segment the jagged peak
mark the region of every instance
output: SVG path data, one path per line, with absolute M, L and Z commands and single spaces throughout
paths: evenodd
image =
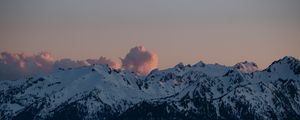
M 245 61 L 243 62 L 238 63 L 235 65 L 243 64 L 247 64 L 257 67 L 257 64 L 255 62 L 249 61 Z
M 291 56 L 286 56 L 282 58 L 273 62 L 269 67 L 271 67 L 278 64 L 288 64 L 299 63 L 299 60 Z
M 267 68 L 264 70 L 270 72 L 276 70 L 276 68 L 281 67 L 286 67 L 293 71 L 297 74 L 300 74 L 300 62 L 297 58 L 290 56 L 286 56 L 282 58 L 276 61 L 275 61 Z
M 292 56 L 286 56 L 279 60 L 280 61 L 284 61 L 288 62 L 293 61 L 294 62 L 298 62 L 300 61 L 296 58 Z
M 235 68 L 239 70 L 244 73 L 250 73 L 258 71 L 259 69 L 258 65 L 254 62 L 246 61 L 238 63 L 235 65 L 234 64 L 234 68 Z
M 199 61 L 199 62 L 193 65 L 193 66 L 198 67 L 204 67 L 206 65 L 203 61 Z
M 179 63 L 173 67 L 177 68 L 181 68 L 185 66 L 181 61 L 180 63 Z
M 183 70 L 185 67 L 185 65 L 181 62 L 174 66 L 175 69 Z

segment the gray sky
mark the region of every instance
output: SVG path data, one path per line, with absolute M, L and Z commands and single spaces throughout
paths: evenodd
M 51 52 L 59 58 L 69 57 L 75 59 L 96 58 L 99 56 L 106 56 L 116 60 L 120 57 L 124 57 L 129 49 L 137 45 L 142 45 L 158 54 L 161 68 L 172 66 L 179 62 L 190 63 L 194 63 L 200 60 L 210 63 L 218 62 L 222 64 L 231 65 L 244 60 L 251 60 L 257 62 L 260 66 L 264 67 L 269 64 L 274 60 L 287 55 L 295 56 L 300 59 L 300 13 L 300 0 L 0 0 L 0 51 L 24 52 L 33 53 L 38 52 L 43 50 Z

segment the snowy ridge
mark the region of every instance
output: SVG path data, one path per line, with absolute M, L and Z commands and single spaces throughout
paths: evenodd
M 266 69 L 261 71 L 252 69 L 248 70 L 248 67 L 257 67 L 255 63 L 247 62 L 240 63 L 233 67 L 229 67 L 217 64 L 206 64 L 201 61 L 193 65 L 185 65 L 181 63 L 172 68 L 161 70 L 154 70 L 146 77 L 140 76 L 128 71 L 112 69 L 106 65 L 96 65 L 67 70 L 62 69 L 50 75 L 44 76 L 37 76 L 14 81 L 0 80 L 0 118 L 5 120 L 18 119 L 26 120 L 49 119 L 127 119 L 195 119 L 199 118 L 208 119 L 300 119 L 300 62 L 296 58 L 290 57 L 285 57 L 274 62 Z M 245 73 L 238 65 L 247 69 Z

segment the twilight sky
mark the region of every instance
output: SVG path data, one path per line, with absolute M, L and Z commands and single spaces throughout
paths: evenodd
M 118 61 L 121 56 L 123 59 L 130 49 L 138 45 L 144 46 L 149 50 L 157 54 L 160 68 L 170 67 L 180 62 L 193 64 L 198 61 L 201 60 L 207 63 L 218 63 L 228 65 L 233 65 L 238 62 L 246 60 L 255 61 L 262 69 L 271 63 L 271 62 L 284 56 L 293 56 L 300 59 L 300 6 L 300 0 L 83 0 L 0 0 L 0 51 L 35 53 L 42 51 L 46 51 L 50 52 L 58 58 L 67 58 L 78 59 L 97 58 L 104 56 Z

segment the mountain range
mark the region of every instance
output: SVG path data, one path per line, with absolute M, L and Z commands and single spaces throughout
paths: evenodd
M 67 69 L 61 68 L 51 74 L 44 76 L 34 76 L 16 80 L 0 80 L 0 119 L 3 120 L 96 120 L 200 120 L 237 120 L 239 119 L 252 120 L 256 119 L 261 120 L 283 120 L 287 119 L 292 120 L 300 120 L 300 64 L 299 60 L 293 57 L 285 57 L 274 62 L 264 70 L 259 70 L 256 64 L 252 62 L 245 61 L 232 66 L 226 66 L 218 64 L 206 64 L 201 61 L 193 65 L 187 65 L 180 63 L 171 68 L 160 70 L 156 69 L 151 71 L 147 76 L 141 76 L 133 72 L 125 70 L 111 68 L 107 65 L 94 65 L 76 68 L 71 68 Z

